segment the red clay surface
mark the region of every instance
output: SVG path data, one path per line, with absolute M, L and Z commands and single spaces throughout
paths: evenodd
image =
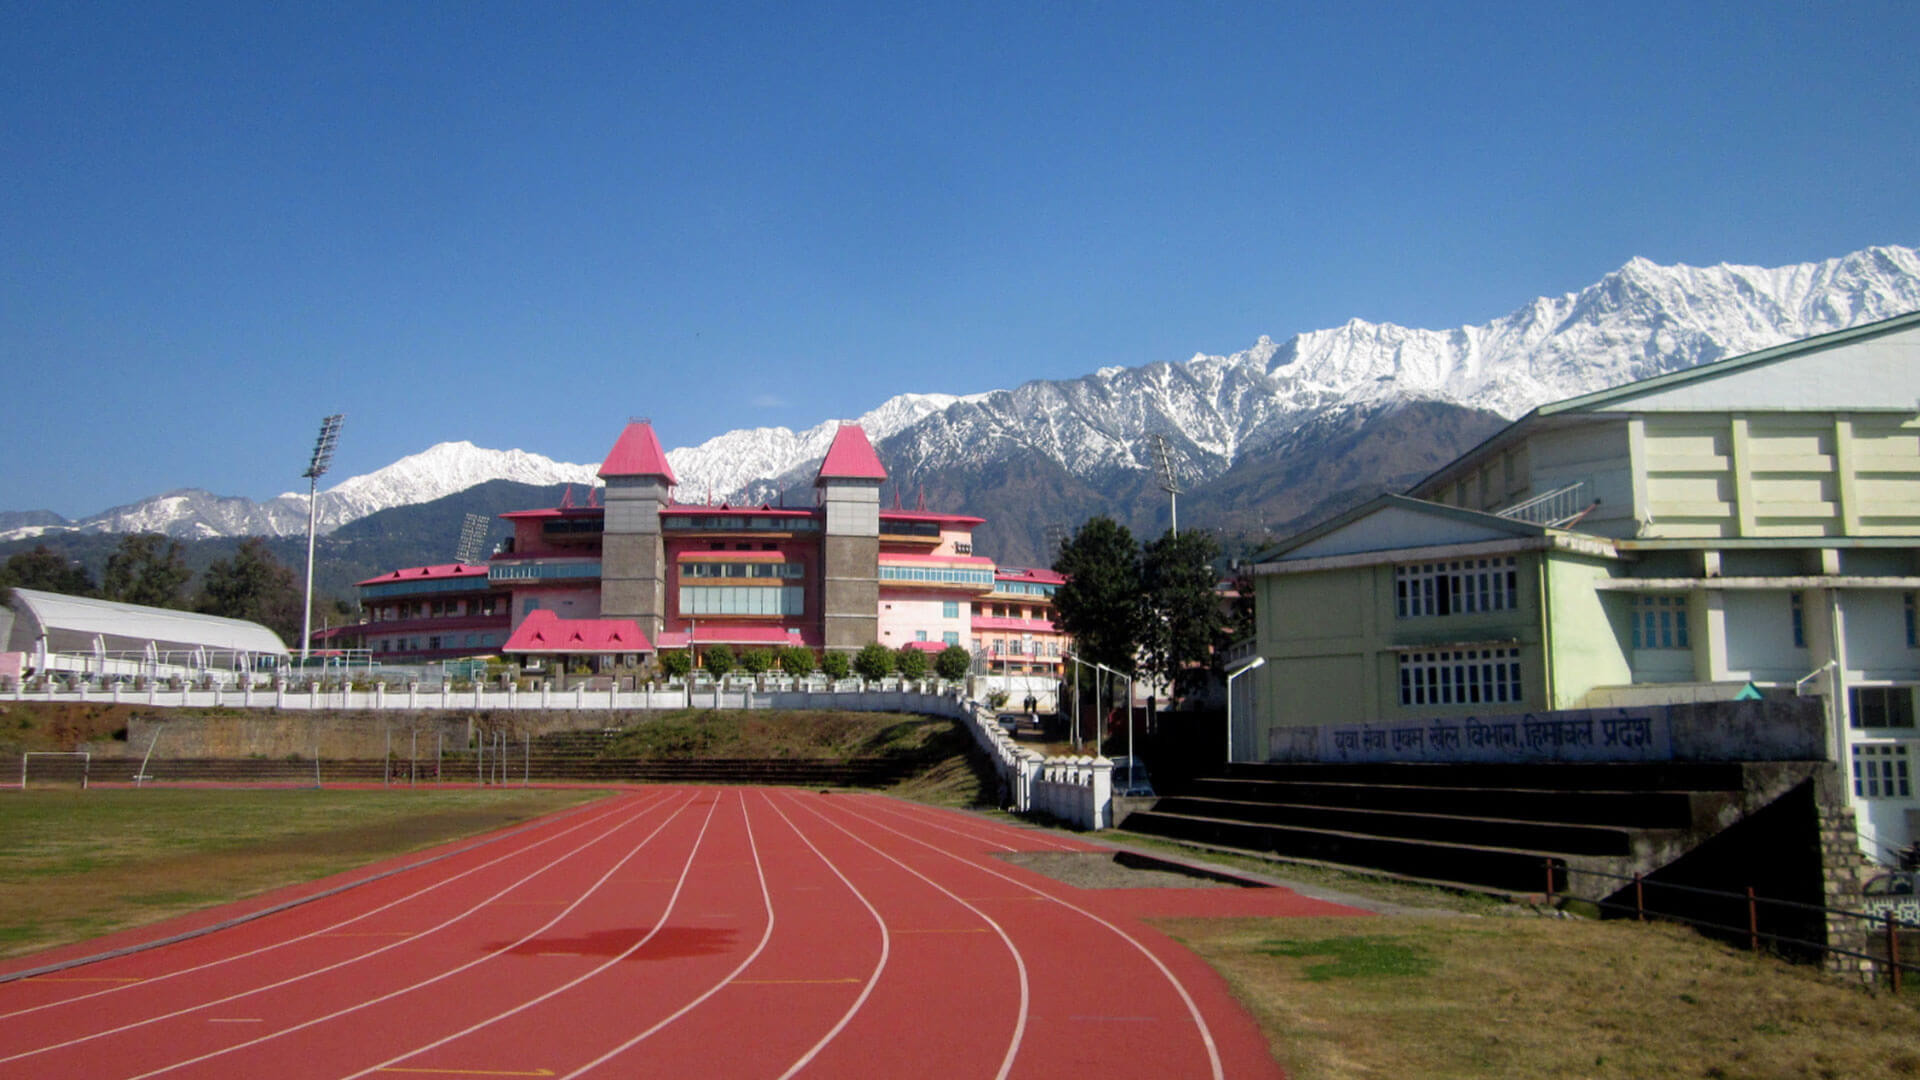
M 1359 914 L 1282 889 L 1077 889 L 995 858 L 1005 851 L 1103 851 L 1068 837 L 870 795 L 813 793 L 789 789 L 654 787 L 546 818 L 483 843 L 466 842 L 179 922 L 6 962 L 0 976 L 174 932 L 390 870 L 378 880 L 172 944 L 0 984 L 0 1076 L 78 1079 L 168 1077 L 382 1078 L 595 1077 L 1279 1077 L 1257 1027 L 1204 963 L 1139 921 L 1144 916 Z

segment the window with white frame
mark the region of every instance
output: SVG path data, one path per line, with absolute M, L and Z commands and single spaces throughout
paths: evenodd
M 1489 648 L 1444 650 L 1403 653 L 1399 658 L 1400 705 L 1452 705 L 1520 702 L 1523 696 L 1518 647 Z
M 1907 743 L 1857 743 L 1852 746 L 1852 763 L 1854 795 L 1861 798 L 1912 798 L 1912 791 Z
M 1687 619 L 1687 597 L 1676 594 L 1643 594 L 1634 596 L 1632 647 L 1636 649 L 1690 649 Z
M 1795 591 L 1790 594 L 1790 614 L 1792 645 L 1797 648 L 1806 648 L 1804 613 L 1804 592 Z
M 1514 556 L 1402 565 L 1395 568 L 1396 616 L 1402 618 L 1457 615 L 1517 609 L 1518 605 L 1517 563 Z

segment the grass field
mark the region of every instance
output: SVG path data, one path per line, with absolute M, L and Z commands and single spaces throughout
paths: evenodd
M 0 791 L 0 957 L 83 939 L 302 882 L 391 856 L 499 828 L 596 797 L 594 792 L 509 789 L 448 791 L 256 790 L 172 790 L 150 789 Z

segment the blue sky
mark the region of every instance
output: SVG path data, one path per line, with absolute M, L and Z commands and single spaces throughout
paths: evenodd
M 597 462 L 629 416 L 651 416 L 669 448 L 749 425 L 803 426 L 864 411 L 901 391 L 967 393 L 1246 346 L 1359 318 L 1433 328 L 1486 322 L 1543 295 L 1575 290 L 1639 254 L 1663 263 L 1779 265 L 1920 240 L 1919 5 L 1106 3 L 832 4 L 52 4 L 0 1 L 0 354 L 6 374 L 0 508 L 82 515 L 178 486 L 263 498 L 296 487 L 321 415 L 347 412 L 333 482 L 449 439 Z

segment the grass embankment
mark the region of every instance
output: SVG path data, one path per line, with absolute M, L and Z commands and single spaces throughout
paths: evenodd
M 664 713 L 623 730 L 600 750 L 600 757 L 672 760 L 727 758 L 838 761 L 885 758 L 911 766 L 914 774 L 886 789 L 900 797 L 947 806 L 991 806 L 998 786 L 988 766 L 974 751 L 972 738 L 957 721 L 911 714 L 808 711 L 733 711 L 693 710 Z
M 15 955 L 154 921 L 353 868 L 373 861 L 499 828 L 596 797 L 592 792 L 556 791 L 120 790 L 0 792 L 0 956 Z
M 1920 987 L 1897 998 L 1806 966 L 1736 950 L 1676 925 L 1559 917 L 1486 898 L 1308 867 L 1183 850 L 1183 854 L 1423 912 L 1374 918 L 1167 920 L 1157 924 L 1219 970 L 1263 1027 L 1277 1058 L 1297 1080 L 1355 1080 L 1374 1077 L 1469 1078 L 1855 1078 L 1920 1076 Z M 1173 847 L 1141 837 L 1126 836 L 1129 845 Z

